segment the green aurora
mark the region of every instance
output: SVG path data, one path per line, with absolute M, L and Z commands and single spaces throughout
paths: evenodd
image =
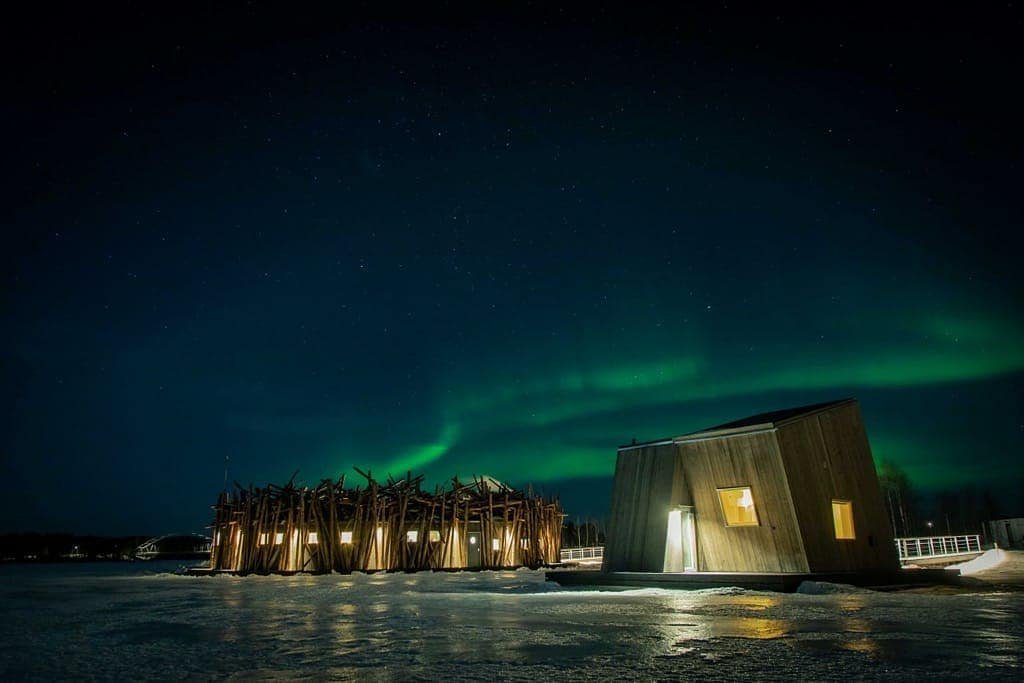
M 1005 93 L 1020 71 L 991 31 L 1014 21 L 994 21 L 967 37 L 963 13 L 909 12 L 903 25 L 860 12 L 830 25 L 772 8 L 745 23 L 730 5 L 709 18 L 585 22 L 563 10 L 547 28 L 501 17 L 447 27 L 433 8 L 424 24 L 360 21 L 346 5 L 337 20 L 287 28 L 284 14 L 254 33 L 227 8 L 200 21 L 175 10 L 169 23 L 119 9 L 101 32 L 38 22 L 42 37 L 15 44 L 21 78 L 8 99 L 11 172 L 6 203 L 0 368 L 6 398 L 0 452 L 0 528 L 131 534 L 202 530 L 221 487 L 324 478 L 424 474 L 428 484 L 478 474 L 559 494 L 571 515 L 605 515 L 618 445 L 684 433 L 759 412 L 849 396 L 859 398 L 876 461 L 894 461 L 926 492 L 972 486 L 992 491 L 1008 512 L 1018 514 L 1024 475 L 1024 284 L 1021 267 L 1020 106 Z
M 1024 371 L 1024 329 L 1010 321 L 963 316 L 959 318 L 930 316 L 912 326 L 919 335 L 898 347 L 886 346 L 861 351 L 813 349 L 776 358 L 764 356 L 740 365 L 732 358 L 717 359 L 713 353 L 660 358 L 657 362 L 600 365 L 560 374 L 484 373 L 470 387 L 460 386 L 447 390 L 437 439 L 409 447 L 399 457 L 371 463 L 377 471 L 399 476 L 409 470 L 426 473 L 436 481 L 453 475 L 486 474 L 516 482 L 546 483 L 579 478 L 609 477 L 614 469 L 615 447 L 629 438 L 651 439 L 677 434 L 743 415 L 702 407 L 726 399 L 755 411 L 812 400 L 804 397 L 870 396 L 883 391 L 898 395 L 980 382 Z M 1012 477 L 1020 468 L 996 458 L 981 472 L 976 460 L 964 460 L 956 450 L 966 436 L 945 443 L 940 437 L 917 434 L 919 424 L 894 420 L 878 425 L 870 424 L 876 408 L 868 401 L 866 407 L 876 461 L 890 460 L 904 467 L 919 486 L 932 488 L 985 481 L 994 473 Z M 780 396 L 773 404 L 763 397 Z

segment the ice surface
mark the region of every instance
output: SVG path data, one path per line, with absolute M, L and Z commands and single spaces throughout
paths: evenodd
M 327 678 L 347 680 L 504 679 L 540 680 L 587 679 L 818 680 L 836 678 L 1023 679 L 1024 593 L 929 595 L 861 591 L 786 595 L 729 589 L 700 591 L 563 589 L 531 571 L 440 574 L 267 577 L 187 577 L 153 572 L 174 565 L 140 564 L 128 565 L 0 566 L 0 679 L 55 680 L 86 677 L 110 679 L 160 678 Z
M 797 589 L 797 593 L 812 595 L 841 594 L 854 594 L 873 593 L 870 589 L 861 588 L 845 584 L 840 584 L 828 582 L 810 581 L 803 581 Z

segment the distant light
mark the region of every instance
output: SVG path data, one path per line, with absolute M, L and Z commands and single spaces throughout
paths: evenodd
M 433 543 L 434 542 L 440 542 L 440 534 L 439 530 L 431 530 L 429 533 L 429 541 Z
M 275 534 L 275 542 L 274 540 L 275 545 L 282 545 L 284 536 L 283 532 L 279 532 Z
M 269 537 L 268 533 L 264 533 L 266 532 L 260 534 L 259 539 L 259 545 L 262 546 L 267 544 L 268 542 Z
M 318 544 L 318 532 L 309 532 L 307 544 Z
M 341 544 L 353 544 L 353 531 L 341 531 Z
M 470 536 L 470 537 L 469 541 L 471 545 L 476 545 L 477 543 L 477 537 L 475 536 Z
M 522 549 L 528 549 L 529 545 L 529 539 L 527 538 L 522 538 L 521 541 L 521 545 Z
M 416 543 L 418 540 L 418 530 L 407 530 L 407 542 L 412 543 Z
M 497 551 L 501 550 L 500 549 L 500 544 L 499 540 L 495 538 L 496 539 L 492 539 L 492 550 Z

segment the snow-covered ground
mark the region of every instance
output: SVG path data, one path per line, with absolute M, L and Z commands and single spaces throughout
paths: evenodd
M 1024 588 L 1024 551 L 993 549 L 967 562 L 955 565 L 950 568 L 960 569 L 962 575 L 982 580 L 996 585 L 1013 586 Z
M 1008 561 L 1008 555 L 1007 551 L 996 548 L 987 551 L 967 561 L 960 563 L 948 566 L 947 569 L 952 569 L 959 570 L 962 576 L 978 575 L 996 569 Z
M 306 677 L 369 680 L 439 680 L 443 678 L 557 680 L 571 678 L 636 680 L 689 678 L 711 680 L 928 678 L 1021 680 L 1024 676 L 1024 592 L 986 592 L 945 595 L 876 592 L 835 587 L 790 595 L 723 589 L 691 592 L 650 589 L 615 591 L 569 590 L 544 581 L 544 573 L 527 571 L 444 574 L 196 578 L 154 573 L 161 565 L 0 566 L 0 679 L 133 678 L 253 678 Z

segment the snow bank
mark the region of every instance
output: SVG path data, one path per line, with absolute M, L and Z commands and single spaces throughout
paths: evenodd
M 1007 558 L 1007 554 L 1004 550 L 997 548 L 988 551 L 973 559 L 962 563 L 948 566 L 947 569 L 959 569 L 962 575 L 969 575 L 993 568 L 1004 562 Z

